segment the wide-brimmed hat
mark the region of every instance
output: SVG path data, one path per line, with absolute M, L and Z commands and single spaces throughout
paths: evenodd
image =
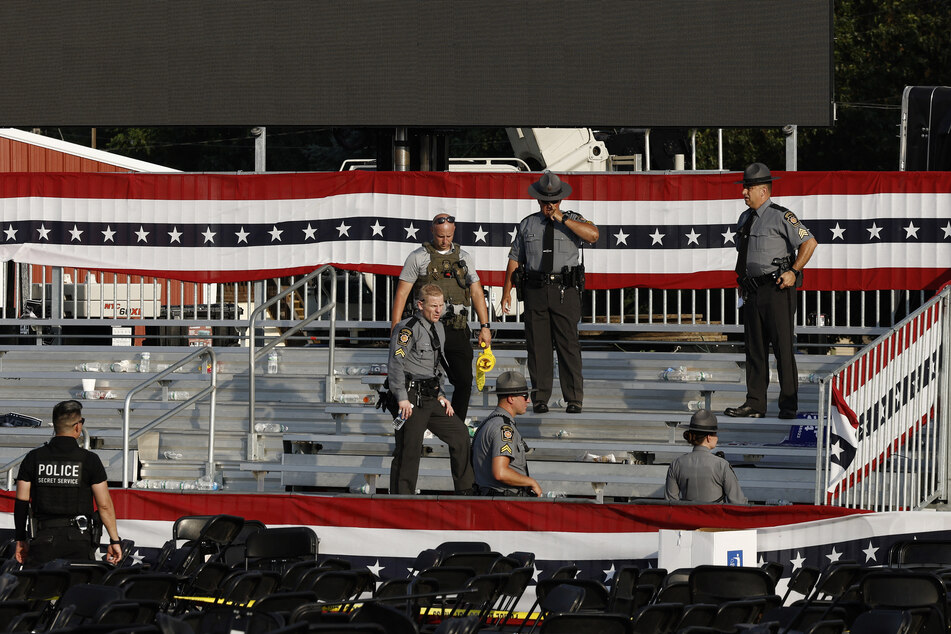
M 710 411 L 702 408 L 691 417 L 689 425 L 686 429 L 687 432 L 694 432 L 708 434 L 713 434 L 718 432 L 718 422 L 716 416 Z
M 504 396 L 529 393 L 527 382 L 523 375 L 514 371 L 508 371 L 500 374 L 496 381 L 495 393 L 500 396 Z
M 529 186 L 528 191 L 531 196 L 542 201 L 559 201 L 569 196 L 572 191 L 572 187 L 563 181 L 555 174 L 546 169 L 538 181 Z
M 743 180 L 734 182 L 737 184 L 742 184 L 745 186 L 750 186 L 767 183 L 778 179 L 781 177 L 773 177 L 769 169 L 765 164 L 756 162 L 749 165 L 744 171 Z

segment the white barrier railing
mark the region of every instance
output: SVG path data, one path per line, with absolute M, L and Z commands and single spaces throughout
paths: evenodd
M 950 286 L 887 333 L 866 347 L 822 382 L 818 439 L 816 503 L 879 511 L 918 510 L 937 500 L 946 500 L 948 491 L 948 434 L 949 424 L 948 397 L 951 392 L 951 312 L 949 308 Z

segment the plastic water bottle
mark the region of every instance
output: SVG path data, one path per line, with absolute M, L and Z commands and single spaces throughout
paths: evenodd
M 138 366 L 138 371 L 142 373 L 150 372 L 150 356 L 151 356 L 149 352 L 142 352 L 140 355 L 140 360 Z
M 74 369 L 75 371 L 88 372 L 99 372 L 103 371 L 102 365 L 98 362 L 84 362 L 77 365 Z
M 279 357 L 276 351 L 272 350 L 268 355 L 267 360 L 267 374 L 273 375 L 278 373 L 279 365 L 278 367 Z
M 705 402 L 701 400 L 692 400 L 687 402 L 687 409 L 690 411 L 698 411 L 705 408 Z
M 116 395 L 113 391 L 105 390 L 88 390 L 82 392 L 82 398 L 86 400 L 94 400 L 115 399 Z
M 287 431 L 287 427 L 281 424 L 273 423 L 256 423 L 254 427 L 255 432 L 262 433 L 274 433 Z
M 197 479 L 196 483 L 197 489 L 201 490 L 214 491 L 219 489 L 219 484 L 209 475 L 204 475 Z
M 570 437 L 571 433 L 566 430 L 562 429 L 557 432 L 556 436 L 559 438 L 566 438 Z
M 113 372 L 131 372 L 135 365 L 131 360 L 119 360 L 121 361 L 113 362 L 110 366 L 110 370 Z
M 367 395 L 363 395 L 350 393 L 342 393 L 337 396 L 337 402 L 346 403 L 368 403 L 375 397 Z
M 170 460 L 178 460 L 182 459 L 183 455 L 182 453 L 168 450 L 163 453 L 163 457 Z
M 347 374 L 353 376 L 360 375 L 364 375 L 368 374 L 369 370 L 366 366 L 351 366 L 347 368 Z
M 546 497 L 551 498 L 567 498 L 567 493 L 563 491 L 549 491 L 546 495 Z
M 189 400 L 190 396 L 189 392 L 180 390 L 170 390 L 168 393 L 168 401 L 182 401 Z
M 568 402 L 564 397 L 558 399 L 554 402 L 554 406 L 559 408 L 567 406 Z
M 350 490 L 351 493 L 370 494 L 370 485 L 367 483 L 365 483 L 361 486 L 351 487 Z

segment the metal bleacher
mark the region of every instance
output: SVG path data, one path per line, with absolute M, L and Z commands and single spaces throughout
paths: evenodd
M 208 401 L 204 401 L 140 437 L 131 447 L 135 487 L 180 488 L 208 474 L 226 491 L 374 492 L 387 487 L 393 440 L 391 418 L 374 407 L 381 377 L 368 371 L 386 362 L 384 347 L 337 348 L 335 352 L 334 402 L 326 402 L 327 347 L 281 347 L 279 373 L 268 374 L 258 365 L 255 423 L 275 425 L 281 430 L 256 432 L 248 429 L 248 361 L 246 348 L 216 348 L 218 372 L 213 472 L 208 473 Z M 703 403 L 718 412 L 743 400 L 745 392 L 741 354 L 723 353 L 591 351 L 584 351 L 585 411 L 571 416 L 553 404 L 559 398 L 557 378 L 552 410 L 543 416 L 530 412 L 518 418 L 519 428 L 531 448 L 530 472 L 551 495 L 614 501 L 661 497 L 668 462 L 689 449 L 678 426 L 688 421 L 693 409 Z M 121 481 L 123 401 L 127 392 L 163 367 L 195 351 L 186 347 L 151 347 L 151 373 L 75 371 L 80 363 L 135 360 L 143 348 L 96 346 L 8 346 L 0 349 L 0 407 L 47 421 L 53 405 L 60 400 L 81 397 L 83 378 L 97 378 L 96 389 L 113 391 L 116 399 L 84 400 L 90 446 L 101 452 L 111 480 Z M 733 464 L 746 494 L 755 502 L 814 502 L 816 448 L 791 442 L 790 433 L 810 420 L 779 420 L 772 410 L 763 420 L 720 418 L 720 449 Z M 196 392 L 209 383 L 205 367 L 174 374 L 161 385 L 146 388 L 132 404 L 130 427 L 137 430 L 177 404 L 171 397 L 182 391 Z M 425 441 L 418 486 L 423 493 L 440 494 L 452 491 L 446 447 L 436 438 Z M 12 461 L 52 432 L 49 428 L 0 427 L 0 464 Z M 496 375 L 507 370 L 525 371 L 525 351 L 496 349 L 497 364 L 486 382 L 490 388 Z M 800 376 L 830 371 L 842 358 L 826 355 L 799 355 Z M 666 368 L 681 365 L 701 370 L 711 379 L 700 382 L 669 382 L 659 378 Z M 473 427 L 494 408 L 493 394 L 474 392 L 469 413 Z M 801 382 L 801 413 L 818 410 L 816 384 Z M 252 435 L 258 453 L 249 453 Z

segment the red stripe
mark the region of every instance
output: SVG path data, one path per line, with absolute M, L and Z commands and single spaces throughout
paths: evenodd
M 785 525 L 855 514 L 862 511 L 834 507 L 799 505 L 794 507 L 625 505 L 497 500 L 439 500 L 216 493 L 208 494 L 128 490 L 112 490 L 112 496 L 119 518 L 170 522 L 184 515 L 227 513 L 261 521 L 269 525 L 335 526 L 410 530 L 525 531 L 589 532 L 608 533 L 651 532 L 661 529 L 750 528 Z M 12 513 L 14 492 L 0 492 L 0 511 Z
M 197 200 L 268 200 L 318 198 L 347 194 L 372 193 L 483 199 L 529 199 L 528 188 L 539 176 L 532 173 L 504 173 L 378 172 L 351 171 L 347 172 L 292 174 L 125 174 L 103 173 L 0 173 L 0 197 L 52 196 L 75 198 Z M 742 206 L 739 174 L 655 175 L 614 173 L 610 174 L 569 174 L 563 179 L 574 188 L 569 200 L 619 201 L 734 200 Z M 827 195 L 862 195 L 886 193 L 947 193 L 951 188 L 951 172 L 775 172 L 780 178 L 774 185 L 774 196 Z
M 951 269 L 923 268 L 878 268 L 874 269 L 811 269 L 802 290 L 807 291 L 817 290 L 824 291 L 850 289 L 856 290 L 935 289 L 951 280 Z M 737 277 L 733 271 L 702 271 L 682 274 L 609 274 L 590 273 L 586 277 L 586 288 L 593 290 L 623 288 L 714 289 L 734 289 Z M 145 269 L 102 269 L 108 272 L 157 277 L 169 277 L 188 282 L 206 283 L 219 282 L 236 282 L 307 274 L 320 265 L 262 270 L 197 270 L 176 271 Z M 396 265 L 351 264 L 330 263 L 336 268 L 397 276 L 403 267 Z M 503 286 L 504 271 L 478 271 L 484 285 Z

